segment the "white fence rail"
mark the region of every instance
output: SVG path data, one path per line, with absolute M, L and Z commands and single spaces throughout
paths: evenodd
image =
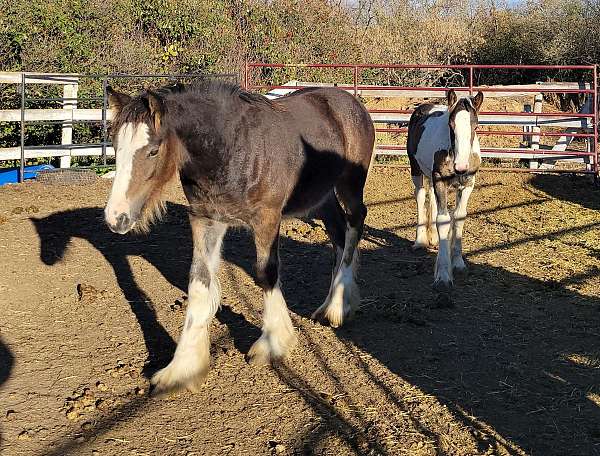
M 60 154 L 55 150 L 45 148 L 25 150 L 25 158 L 39 158 L 61 156 L 60 167 L 69 167 L 71 162 L 72 150 L 66 146 L 71 145 L 73 137 L 73 121 L 84 120 L 74 117 L 74 113 L 78 111 L 77 104 L 79 81 L 78 76 L 67 74 L 39 74 L 8 72 L 0 72 L 0 87 L 9 84 L 22 84 L 23 80 L 32 85 L 63 85 L 62 109 L 37 109 L 25 110 L 24 117 L 24 122 L 41 121 L 47 121 L 62 122 L 61 147 Z M 0 122 L 23 122 L 22 109 L 13 109 L 11 110 L 0 110 Z M 17 147 L 0 148 L 0 160 L 12 160 L 21 158 L 21 146 Z M 96 120 L 96 112 L 91 120 Z M 101 118 L 103 111 L 98 109 Z

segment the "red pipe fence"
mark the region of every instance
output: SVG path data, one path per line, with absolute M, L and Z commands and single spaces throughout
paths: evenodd
M 537 124 L 539 120 L 548 119 L 547 123 L 565 121 L 575 121 L 581 118 L 583 132 L 572 133 L 568 132 L 479 130 L 478 134 L 487 136 L 491 135 L 504 136 L 585 138 L 589 143 L 588 151 L 511 148 L 481 148 L 483 154 L 520 156 L 552 157 L 581 157 L 591 162 L 589 168 L 578 172 L 599 175 L 597 65 L 411 65 L 333 64 L 289 64 L 246 62 L 243 71 L 243 86 L 249 90 L 270 90 L 279 89 L 294 90 L 311 86 L 310 84 L 293 86 L 256 84 L 252 83 L 253 72 L 280 69 L 351 70 L 352 84 L 333 84 L 358 96 L 363 91 L 397 93 L 397 97 L 406 96 L 407 92 L 423 92 L 444 93 L 451 88 L 472 94 L 478 91 L 486 93 L 518 94 L 529 93 L 582 94 L 589 98 L 590 112 L 567 113 L 563 112 L 513 112 L 487 111 L 479 113 L 481 118 L 492 116 L 523 118 L 523 125 L 534 125 L 539 128 L 545 126 Z M 525 70 L 564 71 L 575 71 L 589 74 L 586 82 L 578 88 L 568 87 L 543 87 L 496 86 L 492 87 L 475 85 L 475 72 L 502 70 L 521 71 Z M 456 70 L 466 73 L 468 85 L 455 87 L 392 86 L 360 84 L 364 70 L 380 70 Z M 405 145 L 376 145 L 376 154 L 399 155 L 405 153 L 406 149 Z M 369 109 L 370 115 L 398 115 L 405 119 L 413 111 L 396 109 Z M 376 133 L 406 133 L 408 128 L 376 127 Z M 374 123 L 406 123 L 406 119 L 400 122 L 374 118 Z M 585 120 L 592 124 L 583 127 Z

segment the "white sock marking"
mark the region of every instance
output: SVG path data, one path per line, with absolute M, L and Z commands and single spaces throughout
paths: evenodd
M 417 205 L 417 222 L 415 246 L 423 246 L 427 244 L 427 215 L 426 200 L 427 190 L 424 184 L 424 177 L 422 176 L 411 176 L 415 187 L 415 197 Z
M 278 282 L 273 289 L 264 293 L 264 304 L 263 325 L 261 339 L 265 339 L 268 344 L 270 357 L 280 357 L 285 355 L 290 345 L 291 339 L 295 338 L 295 334 L 287 306 Z
M 345 258 L 352 254 L 352 260 L 350 265 L 345 264 L 344 259 L 334 273 L 329 293 L 324 303 L 313 313 L 313 318 L 325 317 L 334 328 L 342 325 L 346 317 L 351 314 L 360 305 L 360 294 L 355 280 L 358 263 L 358 230 L 347 227 L 345 237 L 345 246 L 342 255 Z M 350 253 L 350 249 L 355 249 L 351 252 Z
M 438 214 L 436 222 L 439 236 L 439 249 L 436 261 L 435 270 L 435 282 L 449 283 L 452 282 L 452 277 L 450 253 L 450 241 L 449 237 L 451 230 L 451 225 L 452 221 L 449 214 Z

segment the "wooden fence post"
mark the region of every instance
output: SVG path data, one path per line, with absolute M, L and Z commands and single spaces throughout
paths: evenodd
M 61 145 L 71 145 L 73 141 L 73 118 L 72 111 L 77 108 L 78 83 L 68 84 L 64 85 L 63 94 L 64 99 L 62 103 L 63 108 L 71 111 L 70 119 L 62 123 L 62 134 Z M 71 157 L 72 149 L 67 147 L 68 155 L 60 156 L 60 168 L 69 168 L 71 164 Z
M 524 135 L 523 138 L 523 142 L 527 147 L 531 147 L 532 141 L 532 136 L 530 135 Z M 526 114 L 532 112 L 532 108 L 531 104 L 524 104 L 523 110 Z M 531 133 L 533 128 L 529 125 L 524 125 L 523 128 L 523 132 L 526 133 Z
M 543 95 L 539 93 L 535 95 L 533 113 L 541 113 L 542 109 Z M 531 135 L 531 142 L 530 146 L 532 150 L 539 150 L 540 146 L 540 135 Z M 529 169 L 535 169 L 539 168 L 540 160 L 530 160 L 529 165 Z M 537 118 L 536 120 L 536 125 L 532 129 L 532 133 L 540 133 L 540 128 L 537 124 Z

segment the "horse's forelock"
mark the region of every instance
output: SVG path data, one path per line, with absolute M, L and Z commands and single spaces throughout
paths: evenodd
M 112 123 L 115 133 L 119 131 L 121 126 L 127 123 L 139 124 L 144 123 L 151 125 L 151 115 L 148 109 L 141 101 L 134 104 L 134 101 L 123 107 L 116 115 Z
M 476 111 L 470 98 L 468 97 L 463 97 L 458 100 L 453 107 L 450 107 L 450 115 L 454 115 L 459 112 L 462 111 L 466 111 L 475 113 Z
M 449 120 L 452 125 L 457 115 L 461 112 L 465 112 L 469 113 L 470 117 L 470 121 L 473 129 L 477 125 L 478 121 L 478 116 L 477 111 L 474 105 L 472 100 L 468 97 L 464 97 L 459 99 L 452 107 L 449 107 Z

